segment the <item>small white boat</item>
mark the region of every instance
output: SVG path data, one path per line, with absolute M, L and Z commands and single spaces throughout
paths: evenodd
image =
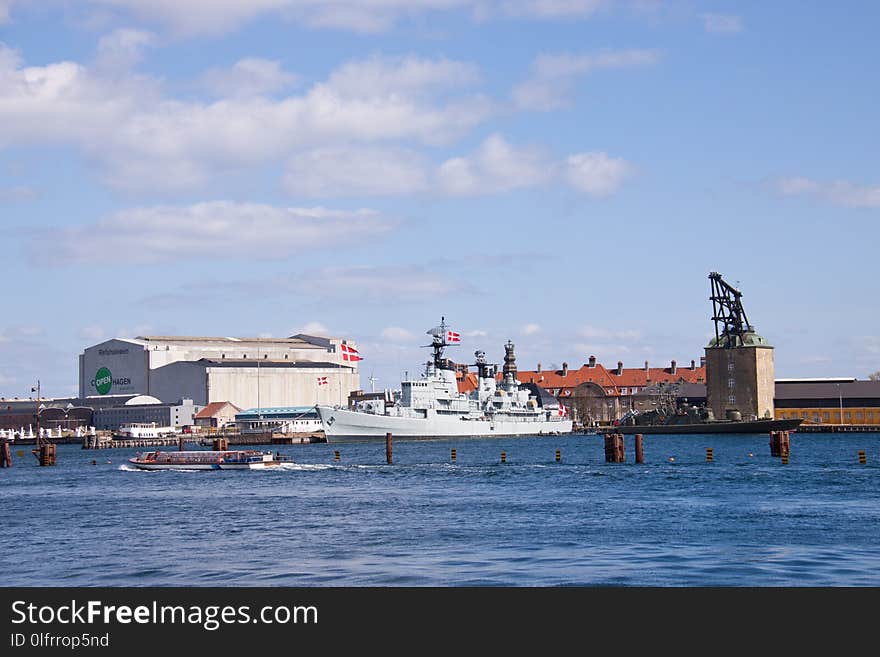
M 291 458 L 277 453 L 248 450 L 216 451 L 203 450 L 199 451 L 171 451 L 165 452 L 157 450 L 149 452 L 140 453 L 128 460 L 130 464 L 140 469 L 149 470 L 227 470 L 260 469 L 278 466 L 283 463 L 293 462 Z

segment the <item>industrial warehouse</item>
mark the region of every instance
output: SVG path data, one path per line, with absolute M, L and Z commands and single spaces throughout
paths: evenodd
M 116 338 L 86 348 L 79 358 L 79 396 L 81 400 L 122 396 L 148 395 L 168 404 L 176 404 L 185 398 L 202 407 L 215 402 L 228 402 L 240 408 L 274 407 L 345 403 L 350 393 L 359 389 L 358 354 L 355 344 L 344 339 L 299 334 L 288 338 L 182 337 L 145 336 L 132 339 Z

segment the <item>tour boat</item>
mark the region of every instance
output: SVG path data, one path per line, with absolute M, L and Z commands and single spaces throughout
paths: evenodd
M 286 462 L 292 462 L 291 458 L 277 453 L 248 450 L 218 451 L 156 451 L 139 453 L 133 458 L 129 459 L 130 464 L 140 469 L 149 470 L 218 470 L 261 469 L 277 466 Z

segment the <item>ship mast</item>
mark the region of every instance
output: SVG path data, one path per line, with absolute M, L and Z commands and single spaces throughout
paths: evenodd
M 432 344 L 423 346 L 433 348 L 433 365 L 436 370 L 445 369 L 453 369 L 452 362 L 443 357 L 443 351 L 446 346 L 458 346 L 457 341 L 451 344 L 448 341 L 449 331 L 445 321 L 445 317 L 442 316 L 440 325 L 429 330 L 425 333 L 432 336 Z

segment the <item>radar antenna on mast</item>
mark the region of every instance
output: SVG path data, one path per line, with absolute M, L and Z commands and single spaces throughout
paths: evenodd
M 754 332 L 754 327 L 749 323 L 741 301 L 742 292 L 724 281 L 720 273 L 712 272 L 709 275 L 712 293 L 710 299 L 713 304 L 713 320 L 715 325 L 716 339 L 715 344 L 720 347 L 731 348 L 745 344 L 745 333 Z
M 425 333 L 432 336 L 432 344 L 422 346 L 434 349 L 433 360 L 434 367 L 438 369 L 454 369 L 454 364 L 449 360 L 443 358 L 443 349 L 448 346 L 459 346 L 459 334 L 449 330 L 445 322 L 445 317 L 441 317 L 441 321 L 440 325 L 429 330 Z

